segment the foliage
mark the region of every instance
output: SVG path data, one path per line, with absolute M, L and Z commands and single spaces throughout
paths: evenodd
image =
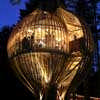
M 30 1 L 25 3 L 26 9 L 20 9 L 20 19 L 21 19 L 30 13 L 37 8 L 39 4 L 38 0 L 28 0 Z
M 96 12 L 96 8 L 97 10 L 96 6 L 99 1 L 100 0 L 87 0 L 89 1 L 85 0 L 79 0 L 77 3 L 76 9 L 76 13 L 84 19 L 90 27 L 93 35 L 94 37 L 95 44 L 97 45 L 98 42 L 97 37 L 98 32 L 97 27 L 98 24 L 97 23 L 96 15 L 97 17 Z M 84 95 L 84 92 L 86 96 L 88 92 L 88 95 L 93 96 L 100 96 L 99 93 L 96 92 L 100 90 L 100 88 L 98 84 L 98 78 L 100 78 L 100 75 L 96 73 L 98 73 L 99 72 L 94 73 L 91 68 L 91 72 L 90 70 L 88 77 L 87 78 L 81 85 L 78 89 L 80 92 L 80 88 L 84 87 L 83 88 L 81 92 L 82 94 L 82 91 Z M 86 84 L 88 85 L 83 85 Z M 98 51 L 97 52 L 98 54 Z
M 21 0 L 10 0 L 10 2 L 13 6 L 14 5 L 20 4 Z

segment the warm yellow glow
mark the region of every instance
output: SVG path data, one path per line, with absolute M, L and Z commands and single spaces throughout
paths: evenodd
M 82 38 L 83 36 L 83 32 L 82 27 L 73 26 L 68 24 L 67 27 L 68 25 L 69 35 L 69 41 L 73 41 L 75 36 L 76 36 L 76 39 Z M 71 30 L 70 31 L 70 29 L 71 29 Z
M 26 30 L 31 33 L 34 31 L 30 29 Z
M 75 57 L 73 62 L 69 69 L 71 69 L 69 70 L 75 69 L 73 68 L 78 69 L 77 65 L 79 64 L 82 58 L 83 57 Z M 77 68 L 75 68 L 75 67 L 76 67 Z
M 40 27 L 37 29 L 40 33 L 41 32 L 41 28 Z
M 88 49 L 89 54 L 91 53 L 93 49 L 91 35 L 87 35 L 84 25 L 80 21 L 75 15 L 69 12 L 62 9 L 63 8 L 58 8 L 56 12 L 51 14 L 50 12 L 46 12 L 38 9 L 34 11 L 23 19 L 14 29 L 8 41 L 7 49 L 8 53 L 8 57 L 11 59 L 14 71 L 19 75 L 19 77 L 32 93 L 36 95 L 39 94 L 36 92 L 39 92 L 40 100 L 42 100 L 43 94 L 49 88 L 46 88 L 52 85 L 50 84 L 57 85 L 57 91 L 59 95 L 59 100 L 64 100 L 64 97 L 71 83 L 75 76 L 78 71 L 83 69 L 84 66 L 83 66 L 85 62 L 89 59 L 88 53 L 84 53 L 83 51 L 85 51 L 84 48 L 86 48 L 86 52 L 87 52 Z
M 43 96 L 42 92 L 41 94 L 40 92 L 40 100 L 42 100 Z

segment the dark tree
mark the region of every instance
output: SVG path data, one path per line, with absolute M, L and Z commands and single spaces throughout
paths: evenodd
M 15 5 L 20 4 L 21 0 L 9 0 L 12 5 Z
M 97 24 L 98 26 L 97 20 L 97 16 L 96 9 L 97 11 L 97 6 L 96 6 L 99 1 L 100 0 L 87 0 L 89 1 L 85 0 L 79 0 L 77 3 L 76 9 L 76 13 L 84 19 L 90 28 L 94 39 L 95 45 L 94 57 L 95 57 L 97 63 L 96 65 L 94 60 L 93 59 L 92 65 L 87 65 L 92 67 L 91 68 L 91 69 L 86 80 L 84 80 L 84 82 L 80 85 L 82 86 L 79 86 L 78 90 L 79 90 L 78 92 L 83 94 L 87 96 L 99 96 L 99 94 L 97 94 L 97 90 L 98 92 L 100 89 L 100 88 L 98 84 L 98 81 L 99 83 L 100 85 L 100 82 L 98 80 L 99 77 L 100 79 L 100 75 L 96 74 L 99 72 L 95 72 L 95 69 L 94 71 L 92 66 L 94 66 L 98 68 L 99 68 L 99 62 L 98 64 L 99 59 L 98 48 L 98 35 Z M 80 89 L 81 88 L 83 89 Z

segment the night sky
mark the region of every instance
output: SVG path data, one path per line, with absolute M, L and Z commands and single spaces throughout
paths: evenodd
M 12 5 L 10 2 L 10 0 L 0 0 L 0 28 L 5 25 L 7 25 L 11 26 L 12 24 L 16 24 L 17 21 L 19 17 L 19 11 L 20 9 L 24 9 L 25 7 L 25 2 L 29 0 L 21 0 L 20 4 L 16 5 Z

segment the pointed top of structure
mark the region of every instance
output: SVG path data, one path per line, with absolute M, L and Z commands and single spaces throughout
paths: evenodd
M 64 9 L 65 3 L 64 5 L 64 0 L 38 0 L 39 4 L 38 2 L 39 5 L 38 6 L 40 9 L 48 11 L 53 12 L 59 7 L 63 7 Z

